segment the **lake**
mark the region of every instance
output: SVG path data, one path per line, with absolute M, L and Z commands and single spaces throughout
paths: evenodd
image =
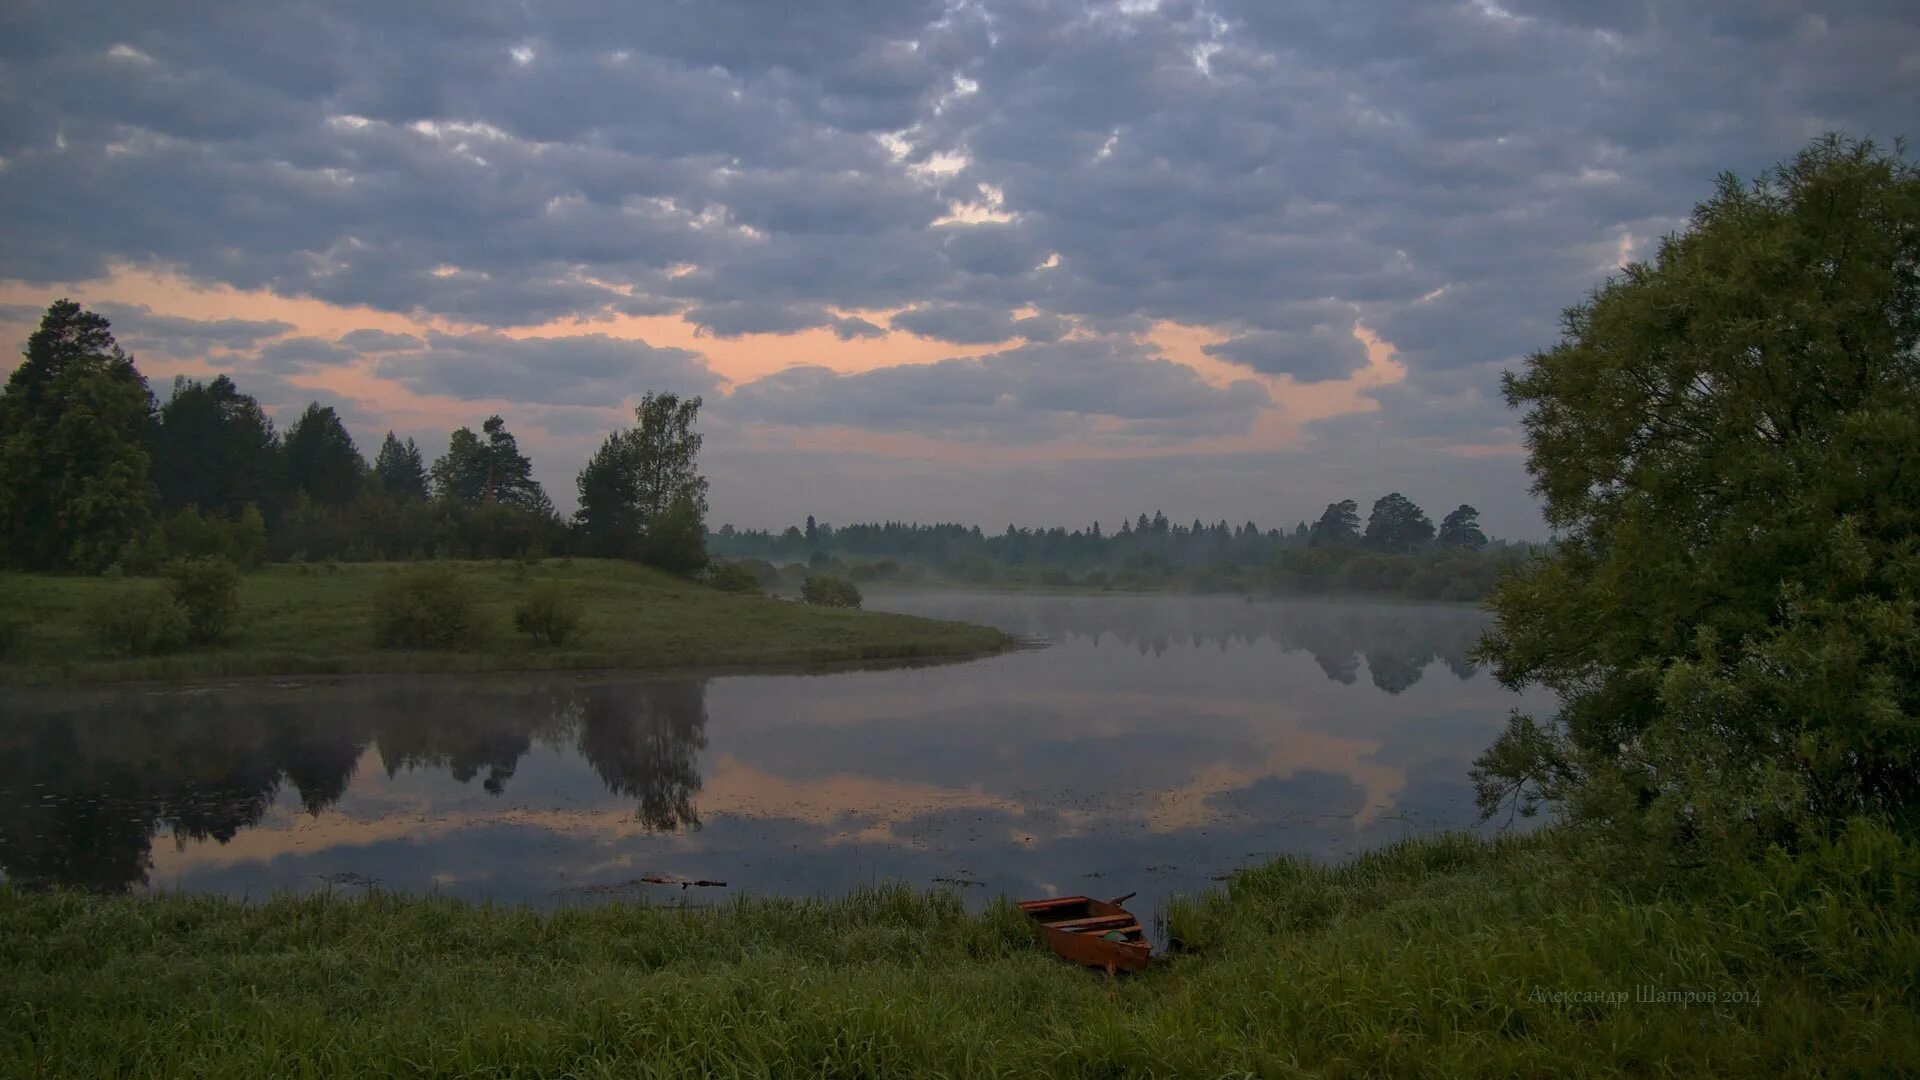
M 819 673 L 648 677 L 548 675 L 266 680 L 190 689 L 8 692 L 0 732 L 0 872 L 14 882 L 262 897 L 274 892 L 377 888 L 549 906 L 633 895 L 704 902 L 739 893 L 817 895 L 888 880 L 965 890 L 967 896 L 1140 893 L 1137 911 L 1284 852 L 1329 860 L 1413 834 L 1476 825 L 1468 769 L 1514 707 L 1543 708 L 1549 699 L 1508 693 L 1466 659 L 1486 618 L 1471 607 L 1363 602 L 975 594 L 875 595 L 867 606 L 991 624 L 1050 644 L 965 663 Z M 674 885 L 696 879 L 727 882 L 725 888 Z

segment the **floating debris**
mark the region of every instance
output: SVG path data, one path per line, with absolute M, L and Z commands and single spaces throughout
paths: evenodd
M 344 872 L 322 873 L 315 876 L 323 882 L 332 885 L 371 887 L 379 883 L 379 879 L 355 872 L 348 871 Z

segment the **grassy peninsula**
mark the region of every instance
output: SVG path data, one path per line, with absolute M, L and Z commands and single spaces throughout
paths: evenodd
M 253 906 L 203 897 L 126 898 L 0 889 L 0 1074 L 92 1076 L 1099 1076 L 1665 1076 L 1896 1075 L 1920 1058 L 1920 935 L 1915 911 L 1920 852 L 1897 832 L 1862 824 L 1821 848 L 1666 889 L 1624 890 L 1586 871 L 1554 832 L 1490 843 L 1459 836 L 1409 841 L 1329 869 L 1290 858 L 1238 875 L 1218 891 L 1175 905 L 1168 926 L 1186 947 L 1142 976 L 1116 980 L 1057 961 L 1005 901 L 971 916 L 954 895 L 885 887 L 823 902 L 748 898 L 719 909 L 616 903 L 544 913 L 403 896 L 278 898 Z
M 11 647 L 0 664 L 0 682 L 16 684 L 102 682 L 263 675 L 667 668 L 787 664 L 966 655 L 1001 649 L 1010 639 L 997 630 L 955 622 L 813 605 L 724 592 L 635 563 L 585 558 L 433 563 L 460 579 L 473 601 L 474 641 L 459 649 L 382 648 L 375 639 L 376 597 L 408 563 L 275 564 L 241 575 L 233 624 L 220 644 L 189 645 L 154 656 L 114 656 L 97 642 L 88 622 L 94 613 L 161 588 L 147 578 L 18 574 L 0 576 L 14 624 Z M 514 610 L 534 590 L 557 592 L 578 606 L 582 619 L 577 635 L 560 645 L 543 644 L 514 629 Z

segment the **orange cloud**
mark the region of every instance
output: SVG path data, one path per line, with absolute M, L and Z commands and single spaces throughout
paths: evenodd
M 968 460 L 1011 464 L 1036 460 L 1086 460 L 1271 451 L 1298 440 L 1303 424 L 1316 419 L 1378 408 L 1364 391 L 1405 378 L 1392 346 L 1357 321 L 1352 331 L 1366 348 L 1369 363 L 1346 379 L 1311 383 L 1251 371 L 1206 353 L 1203 348 L 1228 336 L 1209 327 L 1160 321 L 1144 337 L 1164 358 L 1187 367 L 1218 388 L 1249 379 L 1264 385 L 1273 401 L 1248 431 L 1161 445 L 1100 440 L 1097 417 L 1094 439 L 1068 439 L 1017 446 L 963 444 Z M 795 365 L 816 365 L 843 374 L 994 353 L 1018 342 L 960 347 L 897 330 L 869 339 L 840 340 L 829 328 L 725 338 L 708 335 L 680 316 L 618 316 L 592 321 L 562 320 L 503 331 L 513 337 L 554 337 L 591 333 L 696 351 L 731 388 Z M 156 314 L 206 320 L 226 318 L 276 319 L 293 325 L 292 335 L 333 338 L 352 330 L 369 328 L 399 333 L 462 332 L 473 327 L 438 317 L 404 315 L 221 285 L 203 286 L 166 272 L 120 264 L 101 279 L 50 286 L 0 282 L 0 303 L 38 307 L 63 294 L 89 304 L 106 301 L 145 305 Z M 463 400 L 419 394 L 374 373 L 369 360 L 288 377 L 289 383 L 357 401 L 399 428 L 456 427 L 487 411 L 511 412 L 516 402 Z M 746 437 L 761 446 L 791 450 L 853 452 L 931 460 L 951 458 L 962 444 L 932 437 L 833 427 L 789 429 L 749 428 Z M 208 365 L 162 358 L 144 362 L 156 384 L 175 374 L 208 374 Z M 1451 451 L 1463 457 L 1514 453 L 1513 447 L 1468 447 Z M 842 311 L 886 328 L 891 310 Z M 539 450 L 542 442 L 536 430 L 528 445 Z

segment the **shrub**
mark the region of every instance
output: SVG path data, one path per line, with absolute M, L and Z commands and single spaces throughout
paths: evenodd
M 763 591 L 774 588 L 780 583 L 781 571 L 768 561 L 756 558 L 737 559 L 733 564 L 753 574 Z
M 576 598 L 555 584 L 543 583 L 534 586 L 518 604 L 514 614 L 515 629 L 533 637 L 536 643 L 559 646 L 576 637 L 583 620 L 582 606 Z
M 238 569 L 225 557 L 209 556 L 176 560 L 168 566 L 166 575 L 171 596 L 187 617 L 190 640 L 200 643 L 213 643 L 225 639 L 238 610 Z
M 763 592 L 760 577 L 752 569 L 737 563 L 715 563 L 711 569 L 708 584 L 714 588 L 726 592 L 759 595 Z
M 105 651 L 116 655 L 137 656 L 153 655 L 177 648 L 189 639 L 190 625 L 187 613 L 166 591 L 156 586 L 146 585 L 134 590 L 114 589 L 96 601 L 89 613 L 88 624 L 95 642 Z
M 860 608 L 862 601 L 860 590 L 852 581 L 829 575 L 820 574 L 808 577 L 801 589 L 801 598 L 805 603 L 833 607 Z
M 481 636 L 470 585 L 453 568 L 442 565 L 422 564 L 396 572 L 375 592 L 376 644 L 392 648 L 460 648 L 474 644 Z

